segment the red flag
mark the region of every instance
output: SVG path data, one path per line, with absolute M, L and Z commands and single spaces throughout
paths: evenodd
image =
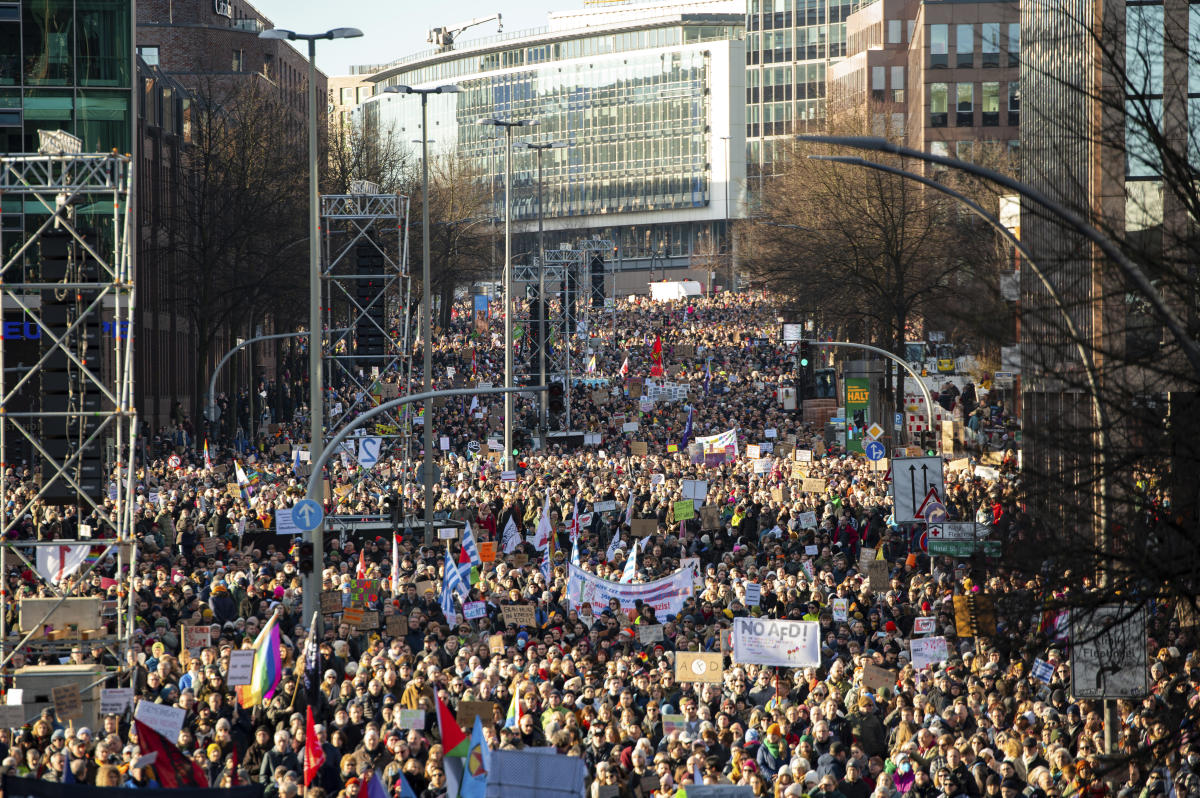
M 360 550 L 360 556 L 356 571 L 356 579 L 367 579 L 367 567 L 365 561 L 365 549 Z
M 652 351 L 652 358 L 653 364 L 650 371 L 650 376 L 663 376 L 664 372 L 662 362 L 662 344 L 661 337 L 656 335 Z
M 240 783 L 238 775 L 239 764 L 237 747 L 236 743 L 232 746 L 230 782 L 230 787 L 235 787 L 240 786 Z
M 159 782 L 163 787 L 169 789 L 183 787 L 209 787 L 207 777 L 199 765 L 192 759 L 183 755 L 179 748 L 156 731 L 140 721 L 135 720 L 135 726 L 142 754 L 157 753 L 157 757 L 152 767 Z
M 305 739 L 304 776 L 304 786 L 308 787 L 313 780 L 325 761 L 325 755 L 316 733 L 312 707 L 308 705 L 307 712 Z

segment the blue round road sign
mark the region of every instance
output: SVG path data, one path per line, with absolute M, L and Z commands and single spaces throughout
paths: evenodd
M 304 499 L 295 504 L 292 511 L 293 522 L 302 530 L 311 531 L 317 528 L 323 520 L 324 512 L 320 504 L 312 500 Z
M 868 441 L 864 446 L 864 451 L 867 457 L 871 461 L 877 461 L 885 457 L 886 453 L 886 448 L 883 443 L 876 441 Z

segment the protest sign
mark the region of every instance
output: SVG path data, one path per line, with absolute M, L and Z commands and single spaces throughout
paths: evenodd
M 254 649 L 241 649 L 231 651 L 227 679 L 228 686 L 250 685 L 252 676 L 254 653 Z
M 673 508 L 674 512 L 674 517 L 677 522 L 692 519 L 695 515 L 695 510 L 693 500 L 689 499 L 685 499 L 674 502 Z
M 20 705 L 5 705 L 0 707 L 0 728 L 13 729 L 19 729 L 24 726 L 26 719 L 26 715 L 25 708 Z
M 681 714 L 663 714 L 661 718 L 664 736 L 669 735 L 674 732 L 683 732 L 686 728 L 686 717 Z
M 925 634 L 932 634 L 935 630 L 935 617 L 918 617 L 914 619 L 912 630 L 914 635 Z
M 323 591 L 320 596 L 320 609 L 323 614 L 342 612 L 343 607 L 343 594 L 339 591 Z
M 823 479 L 804 478 L 801 484 L 801 490 L 806 493 L 823 493 L 826 489 L 826 481 Z
M 721 683 L 723 679 L 723 656 L 718 653 L 707 653 L 677 652 L 675 666 L 675 678 L 677 682 L 692 682 Z
M 400 615 L 392 615 L 386 617 L 386 630 L 389 637 L 403 637 L 407 635 L 409 630 L 407 617 Z
M 647 537 L 656 533 L 658 526 L 657 519 L 636 519 L 632 519 L 631 530 L 634 537 Z
M 858 566 L 860 572 L 865 572 L 871 562 L 876 560 L 877 549 L 864 546 L 860 550 Z
M 536 614 L 535 609 L 532 605 L 526 604 L 518 604 L 514 605 L 506 605 L 502 607 L 503 616 L 506 624 L 514 624 L 519 627 L 524 626 L 531 627 L 536 625 Z
M 460 727 L 464 729 L 473 727 L 475 718 L 479 717 L 484 724 L 490 725 L 494 722 L 495 704 L 490 701 L 460 701 L 457 708 L 457 720 Z
M 212 645 L 211 632 L 211 628 L 207 626 L 182 626 L 182 633 L 183 637 L 182 644 L 191 656 L 198 656 L 201 650 Z
M 655 608 L 658 617 L 677 615 L 682 611 L 684 603 L 694 592 L 693 572 L 689 569 L 681 569 L 661 579 L 639 584 L 622 584 L 603 579 L 568 563 L 569 575 L 567 596 L 579 596 L 578 601 L 572 601 L 572 608 L 585 604 L 591 604 L 597 616 L 606 610 L 611 599 L 616 599 L 623 610 L 635 609 L 640 601 Z
M 769 474 L 772 469 L 772 459 L 768 457 L 764 458 L 755 459 L 753 463 L 753 474 Z
M 875 692 L 883 688 L 895 687 L 897 679 L 896 673 L 871 663 L 865 663 L 862 678 L 863 685 L 869 692 Z
M 801 529 L 815 529 L 818 523 L 815 511 L 806 511 L 799 514 L 798 522 Z
M 593 502 L 593 512 L 612 512 L 616 510 L 616 500 L 607 500 L 605 501 L 599 501 Z
M 342 619 L 353 628 L 358 629 L 362 622 L 365 611 L 359 608 L 344 608 Z
M 794 452 L 795 461 L 802 463 L 810 463 L 813 459 L 813 451 L 809 449 L 796 449 Z
M 820 631 L 818 622 L 794 621 L 760 618 L 736 617 L 733 623 L 733 661 L 740 664 L 757 664 L 775 667 L 818 667 L 820 663 Z
M 398 715 L 398 724 L 399 728 L 409 730 L 422 730 L 424 726 L 425 713 L 419 709 L 400 709 Z
M 913 668 L 919 670 L 948 660 L 948 646 L 945 638 L 938 636 L 910 640 L 911 660 Z
M 481 601 L 465 602 L 462 607 L 464 619 L 474 620 L 486 617 L 486 602 Z
M 653 624 L 651 625 L 643 624 L 637 626 L 638 638 L 640 643 L 644 645 L 653 643 L 664 639 L 663 629 L 661 624 Z
M 681 490 L 683 498 L 703 501 L 707 497 L 708 487 L 708 482 L 705 480 L 694 480 L 686 479 L 681 481 Z
M 430 594 L 436 594 L 437 590 L 436 582 L 429 580 L 423 580 L 416 583 L 417 592 L 418 596 L 424 597 Z
M 641 441 L 633 441 L 630 445 L 630 451 L 632 456 L 646 456 L 648 453 L 648 446 L 647 442 Z
M 133 704 L 134 688 L 103 688 L 101 692 L 100 705 L 100 711 L 102 715 L 115 714 L 121 714 Z
M 82 717 L 82 702 L 79 692 L 79 685 L 71 682 L 63 685 L 52 687 L 51 692 L 52 701 L 59 720 L 77 719 Z
M 832 601 L 832 617 L 835 622 L 846 622 L 848 619 L 848 599 L 844 598 L 834 598 Z
M 169 741 L 175 741 L 178 737 L 187 713 L 184 709 L 164 704 L 153 703 L 147 700 L 138 701 L 134 717 L 163 736 Z
M 760 447 L 756 444 L 751 444 L 746 446 L 746 457 L 752 460 L 756 460 L 761 457 Z
M 744 584 L 745 592 L 745 603 L 747 607 L 758 607 L 761 601 L 761 585 L 753 582 L 748 582 Z
M 488 645 L 490 653 L 501 655 L 504 653 L 504 634 L 493 634 L 488 637 Z
M 880 592 L 887 591 L 889 587 L 889 574 L 888 563 L 883 560 L 872 560 L 868 563 L 867 572 L 869 580 L 869 586 L 872 591 Z
M 363 611 L 360 622 L 357 627 L 360 630 L 375 630 L 379 628 L 379 612 L 375 611 Z
M 720 511 L 717 506 L 707 505 L 700 508 L 701 528 L 702 531 L 714 531 L 720 529 Z
M 302 531 L 296 523 L 293 514 L 293 508 L 284 508 L 275 510 L 276 535 L 301 535 Z

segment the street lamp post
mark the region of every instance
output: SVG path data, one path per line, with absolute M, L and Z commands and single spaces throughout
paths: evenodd
M 389 86 L 384 89 L 384 93 L 418 94 L 421 101 L 422 190 L 422 284 L 423 392 L 429 394 L 432 390 L 432 365 L 431 361 L 432 339 L 432 297 L 430 255 L 430 232 L 428 162 L 427 100 L 430 94 L 458 93 L 459 88 L 453 84 L 424 89 L 403 85 Z M 424 531 L 425 544 L 431 544 L 433 537 L 434 510 L 433 487 L 434 480 L 433 457 L 433 401 L 431 396 L 424 404 L 423 441 Z
M 506 138 L 505 175 L 505 254 L 503 278 L 504 325 L 504 388 L 513 388 L 513 355 L 511 290 L 512 274 L 511 211 L 511 166 L 513 143 L 513 132 L 515 128 L 537 125 L 537 120 L 504 120 L 496 118 L 480 119 L 480 124 L 504 128 Z M 514 401 L 511 391 L 504 393 L 504 445 L 503 468 L 508 471 L 513 455 L 512 429 Z
M 568 147 L 566 142 L 555 141 L 544 143 L 518 142 L 514 146 L 520 149 L 528 149 L 536 152 L 537 171 L 538 215 L 538 241 L 539 259 L 538 278 L 539 282 L 538 299 L 541 306 L 538 353 L 540 384 L 546 385 L 546 340 L 547 326 L 545 314 L 545 267 L 543 186 L 542 155 L 545 150 Z M 548 430 L 548 410 L 546 393 L 540 395 L 539 424 L 539 431 L 544 447 Z
M 309 182 L 309 277 L 310 281 L 309 336 L 309 357 L 311 442 L 310 453 L 321 451 L 323 435 L 323 401 L 320 258 L 318 165 L 317 152 L 317 103 L 315 57 L 317 41 L 361 37 L 364 33 L 356 28 L 343 27 L 316 34 L 303 34 L 280 28 L 269 29 L 259 32 L 259 38 L 307 41 L 308 57 L 308 148 Z M 323 569 L 323 528 L 319 525 L 308 534 L 313 546 L 313 571 L 304 575 L 303 594 L 303 617 L 306 622 L 319 606 L 318 600 Z M 323 499 L 319 489 L 314 499 L 319 502 Z

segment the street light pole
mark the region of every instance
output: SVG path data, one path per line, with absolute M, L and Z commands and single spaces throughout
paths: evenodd
M 422 288 L 423 392 L 429 394 L 432 390 L 432 363 L 431 359 L 432 341 L 432 304 L 428 161 L 427 98 L 431 94 L 457 93 L 459 88 L 452 84 L 426 89 L 421 89 L 403 85 L 390 86 L 384 89 L 384 93 L 419 94 L 421 101 L 422 194 Z M 434 509 L 433 488 L 434 478 L 433 455 L 433 400 L 430 396 L 424 403 L 423 439 L 424 541 L 426 545 L 431 544 L 433 539 Z
M 315 58 L 317 40 L 361 37 L 364 33 L 356 28 L 335 28 L 319 34 L 301 34 L 287 29 L 275 28 L 259 32 L 259 38 L 296 40 L 306 41 L 308 46 L 308 153 L 309 179 L 309 277 L 310 281 L 309 318 L 310 440 L 310 456 L 321 450 L 323 441 L 323 405 L 321 299 L 319 206 L 319 181 L 317 147 L 317 102 Z M 306 623 L 319 606 L 318 597 L 322 584 L 323 560 L 323 527 L 319 525 L 308 534 L 313 547 L 313 571 L 303 575 L 303 618 Z M 319 486 L 313 499 L 319 502 L 323 499 Z
M 504 128 L 506 136 L 505 179 L 505 255 L 503 279 L 504 325 L 504 387 L 510 390 L 513 386 L 513 356 L 511 286 L 512 280 L 511 201 L 511 166 L 513 143 L 512 134 L 514 128 L 536 125 L 538 120 L 504 120 L 492 118 L 480 119 L 480 124 L 495 126 Z M 513 458 L 512 439 L 514 401 L 512 391 L 504 392 L 504 451 L 502 463 L 503 470 L 509 470 Z
M 538 301 L 541 307 L 538 321 L 539 327 L 539 350 L 538 354 L 540 381 L 542 385 L 546 385 L 546 361 L 545 356 L 547 341 L 547 329 L 545 289 L 544 206 L 542 156 L 545 150 L 569 146 L 564 142 L 550 142 L 538 144 L 527 142 L 518 142 L 515 146 L 521 149 L 528 149 L 536 152 L 537 170 L 538 216 L 538 241 L 539 259 L 538 278 L 539 282 Z M 544 448 L 548 429 L 548 410 L 546 393 L 540 395 L 539 412 L 539 431 Z

